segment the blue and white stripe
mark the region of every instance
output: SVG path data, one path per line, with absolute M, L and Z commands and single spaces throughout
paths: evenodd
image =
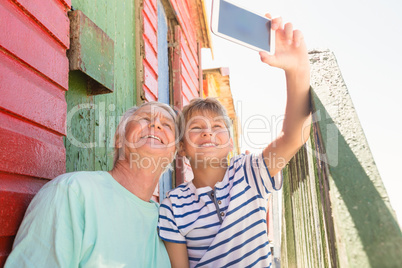
M 266 217 L 269 192 L 281 189 L 281 181 L 275 181 L 270 175 L 261 154 L 257 155 L 251 155 L 242 155 L 232 158 L 230 165 L 222 181 L 217 183 L 213 190 L 209 187 L 195 188 L 192 182 L 184 183 L 168 193 L 160 207 L 159 230 L 160 237 L 164 240 L 177 243 L 186 243 L 191 267 L 270 267 L 271 263 L 270 249 L 267 234 L 267 228 Z M 210 197 L 212 192 L 216 199 L 216 204 Z

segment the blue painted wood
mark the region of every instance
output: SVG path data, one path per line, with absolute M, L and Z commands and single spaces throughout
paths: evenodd
M 158 29 L 158 101 L 163 103 L 170 104 L 169 83 L 168 44 L 168 27 L 166 15 L 162 4 L 160 0 L 158 0 L 157 3 Z M 169 170 L 164 173 L 160 179 L 159 184 L 159 201 L 161 202 L 165 198 L 168 191 L 172 189 L 172 171 Z

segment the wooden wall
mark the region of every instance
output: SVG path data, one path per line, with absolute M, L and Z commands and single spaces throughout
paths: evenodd
M 112 168 L 113 162 L 113 137 L 121 115 L 128 109 L 136 104 L 136 87 L 135 42 L 134 38 L 135 34 L 134 1 L 130 0 L 99 0 L 95 1 L 79 0 L 73 0 L 72 5 L 76 10 L 80 10 L 89 18 L 114 41 L 114 92 L 108 94 L 88 96 L 88 82 L 82 73 L 73 71 L 69 75 L 69 90 L 66 95 L 68 117 L 67 122 L 67 136 L 65 140 L 66 152 L 66 167 L 68 172 L 80 170 L 108 170 Z
M 309 140 L 284 169 L 282 239 L 282 256 L 281 267 L 399 267 L 402 262 L 402 235 L 401 230 L 378 171 L 349 93 L 333 52 L 325 51 L 310 51 L 312 112 L 314 123 Z
M 53 177 L 65 172 L 65 151 L 62 137 L 66 134 L 66 104 L 64 95 L 68 88 L 68 60 L 66 56 L 66 51 L 69 46 L 69 22 L 66 11 L 70 9 L 70 0 L 51 0 L 39 4 L 33 1 L 21 0 L 5 0 L 0 3 L 0 156 L 0 267 L 2 267 L 11 249 L 14 238 L 25 211 L 30 201 L 43 184 Z

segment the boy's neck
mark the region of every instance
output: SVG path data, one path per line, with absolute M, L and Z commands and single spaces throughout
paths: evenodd
M 213 189 L 215 187 L 216 183 L 222 181 L 228 168 L 227 162 L 218 166 L 205 166 L 199 165 L 196 167 L 192 164 L 192 168 L 194 176 L 193 183 L 196 188 L 200 188 L 204 187 L 209 186 Z

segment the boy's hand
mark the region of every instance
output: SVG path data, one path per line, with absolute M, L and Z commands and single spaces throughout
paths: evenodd
M 276 31 L 275 42 L 275 55 L 270 55 L 265 52 L 260 52 L 261 61 L 270 65 L 271 66 L 280 68 L 286 71 L 295 71 L 301 68 L 308 68 L 309 64 L 307 50 L 304 40 L 302 32 L 298 30 L 293 30 L 293 26 L 291 23 L 287 23 L 283 26 L 282 17 L 278 17 L 273 19 L 272 20 L 272 29 Z M 266 14 L 266 17 L 271 18 L 271 14 Z

